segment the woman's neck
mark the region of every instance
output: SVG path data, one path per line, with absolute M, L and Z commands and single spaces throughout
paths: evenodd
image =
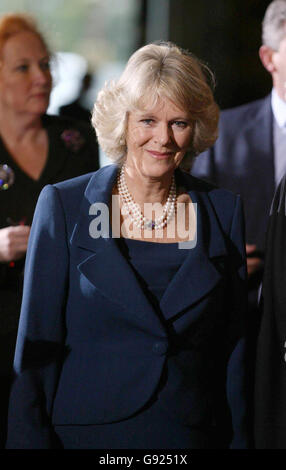
M 125 167 L 125 178 L 128 189 L 132 196 L 135 202 L 141 206 L 145 203 L 159 203 L 164 204 L 167 199 L 172 181 L 172 174 L 168 174 L 163 176 L 159 178 L 146 176 L 139 173 L 133 168 Z
M 48 137 L 46 131 L 43 127 L 40 115 L 28 116 L 19 115 L 13 119 L 10 115 L 4 118 L 3 114 L 0 110 L 0 135 L 6 148 L 14 162 L 30 177 L 36 180 L 40 177 L 45 166 L 48 156 Z
M 13 113 L 13 116 L 9 114 L 0 111 L 0 134 L 4 142 L 8 143 L 8 146 L 18 145 L 25 141 L 34 141 L 42 130 L 42 123 L 40 115 L 24 115 Z

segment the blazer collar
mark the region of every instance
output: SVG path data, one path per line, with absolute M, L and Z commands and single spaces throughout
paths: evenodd
M 71 243 L 92 252 L 97 252 L 101 249 L 105 249 L 107 244 L 109 247 L 109 238 L 103 237 L 96 239 L 91 237 L 89 230 L 90 224 L 95 217 L 94 215 L 90 214 L 92 204 L 97 203 L 103 203 L 108 207 L 110 202 L 112 190 L 115 183 L 118 168 L 117 165 L 108 165 L 95 172 L 92 176 L 85 190 L 83 199 L 81 204 L 79 217 L 75 226 L 71 239 Z
M 211 203 L 207 192 L 201 189 L 201 185 L 200 181 L 181 172 L 177 172 L 177 181 L 182 183 L 186 188 L 190 187 L 189 194 L 193 203 L 196 204 L 197 220 L 197 238 L 196 245 L 189 250 L 185 261 L 170 283 L 161 300 L 161 306 L 166 318 L 172 317 L 200 300 L 207 295 L 221 279 L 222 275 L 216 266 L 216 260 L 227 255 L 226 243 L 215 212 Z
M 94 219 L 94 215 L 90 216 L 89 211 L 92 204 L 100 202 L 109 205 L 113 186 L 114 186 L 118 169 L 117 165 L 109 165 L 98 170 L 91 178 L 86 188 L 80 211 L 79 217 L 72 234 L 71 240 L 71 244 L 79 247 L 81 251 L 81 261 L 78 266 L 79 271 L 106 297 L 112 301 L 117 303 L 125 309 L 133 311 L 135 316 L 141 319 L 150 320 L 150 331 L 156 331 L 156 325 L 159 333 L 162 329 L 162 325 L 158 318 L 154 313 L 153 308 L 144 293 L 131 267 L 120 251 L 115 239 L 113 239 L 109 230 L 109 237 L 91 238 L 89 231 L 90 222 Z
M 78 221 L 71 237 L 71 244 L 79 247 L 83 253 L 78 268 L 87 279 L 108 298 L 118 303 L 126 309 L 133 310 L 135 315 L 144 318 L 152 316 L 154 322 L 154 311 L 143 291 L 136 277 L 132 268 L 121 252 L 114 237 L 93 239 L 89 233 L 89 226 L 94 216 L 89 216 L 90 205 L 96 202 L 102 202 L 108 205 L 117 173 L 117 165 L 112 165 L 103 168 L 95 173 L 91 178 L 85 192 Z M 223 234 L 220 227 L 214 210 L 206 192 L 199 190 L 199 184 L 196 179 L 177 171 L 176 176 L 178 183 L 183 183 L 188 189 L 192 201 L 197 204 L 197 242 L 194 248 L 189 250 L 185 261 L 168 286 L 161 301 L 161 308 L 165 318 L 170 318 L 197 302 L 209 292 L 221 280 L 221 274 L 214 262 L 215 258 L 224 256 L 227 252 Z M 161 325 L 159 319 L 155 316 L 158 327 Z

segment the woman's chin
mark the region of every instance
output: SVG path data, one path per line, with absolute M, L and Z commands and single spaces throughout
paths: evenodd
M 30 114 L 31 114 L 35 116 L 41 116 L 47 112 L 48 107 L 49 106 L 45 104 L 45 105 L 34 107 L 30 109 Z
M 154 163 L 150 164 L 143 165 L 143 171 L 145 175 L 150 177 L 153 178 L 162 178 L 168 174 L 173 173 L 176 167 L 174 161 L 161 160 L 159 161 L 155 161 Z

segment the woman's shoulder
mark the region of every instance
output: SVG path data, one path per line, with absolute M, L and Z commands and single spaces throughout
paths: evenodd
M 85 147 L 86 142 L 90 144 L 93 143 L 95 146 L 96 140 L 96 135 L 92 125 L 85 122 L 68 117 L 64 116 L 50 115 L 44 115 L 42 118 L 42 122 L 44 127 L 48 132 L 48 134 L 54 138 L 59 139 L 63 142 L 65 146 L 73 152 L 77 152 Z
M 91 131 L 92 129 L 91 125 L 90 125 L 86 122 L 72 118 L 66 116 L 52 115 L 45 114 L 42 118 L 42 120 L 44 127 L 48 128 L 49 127 L 58 128 L 59 130 L 72 129 L 77 129 L 85 133 Z
M 92 172 L 63 181 L 55 184 L 51 184 L 44 187 L 39 198 L 44 205 L 47 205 L 56 203 L 57 207 L 61 207 L 67 218 L 69 227 L 70 225 L 71 228 L 79 216 L 80 211 L 83 210 L 85 214 L 89 212 L 90 205 L 95 202 L 102 202 L 109 201 L 112 186 L 117 173 L 117 165 L 116 164 L 105 166 L 94 172 Z
M 53 205 L 52 200 L 56 200 L 61 201 L 60 205 L 64 208 L 64 212 L 69 212 L 71 207 L 73 210 L 80 205 L 87 187 L 95 172 L 91 172 L 83 175 L 68 179 L 59 183 L 53 184 L 49 184 L 43 187 L 38 202 L 45 205 Z
M 239 214 L 239 217 L 242 217 L 243 210 L 242 209 L 242 202 L 240 196 L 226 189 L 218 187 L 213 184 L 195 177 L 187 173 L 183 173 L 183 183 L 186 189 L 190 193 L 190 197 L 198 204 L 198 208 L 203 217 L 204 217 L 216 224 L 217 220 L 225 233 L 229 233 L 235 214 Z
M 97 191 L 102 192 L 108 191 L 109 186 L 116 176 L 117 172 L 117 164 L 113 164 L 102 167 L 96 171 L 95 171 L 60 182 L 52 185 L 60 194 L 62 198 L 69 200 L 70 199 L 80 199 L 81 196 L 83 196 L 86 190 L 92 191 L 93 189 Z
M 75 175 L 94 170 L 99 168 L 99 150 L 95 132 L 91 125 L 90 125 L 85 122 L 64 116 L 44 115 L 42 118 L 43 125 L 47 132 L 50 146 L 53 150 L 53 156 L 58 155 L 58 153 L 65 155 L 68 153 L 71 156 L 76 160 L 72 169 L 69 176 Z M 79 155 L 81 159 L 77 158 Z
M 96 172 L 90 172 L 85 174 L 65 180 L 58 183 L 51 185 L 55 188 L 61 193 L 69 192 L 67 193 L 74 192 L 74 191 L 79 192 L 84 191 L 85 188 L 88 184 L 90 180 Z
M 187 191 L 193 191 L 200 195 L 205 195 L 209 198 L 215 202 L 219 203 L 221 201 L 228 203 L 235 201 L 240 196 L 227 189 L 219 187 L 218 186 L 203 179 L 198 178 L 194 176 L 189 173 L 183 171 L 179 171 L 179 180 L 185 187 Z

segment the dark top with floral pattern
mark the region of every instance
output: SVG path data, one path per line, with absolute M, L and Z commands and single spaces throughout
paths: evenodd
M 13 160 L 0 138 L 0 165 L 7 165 L 10 173 L 15 181 L 8 187 L 0 176 L 0 229 L 11 225 L 26 224 L 31 225 L 34 211 L 38 197 L 43 187 L 48 184 L 53 184 L 86 173 L 97 170 L 99 165 L 98 147 L 95 134 L 91 127 L 82 122 L 63 117 L 46 115 L 41 119 L 48 135 L 49 146 L 47 162 L 38 180 L 34 180 L 25 173 Z M 0 262 L 0 343 L 5 344 L 5 335 L 11 335 L 14 343 L 18 322 L 22 291 L 24 259 L 7 264 Z M 0 350 L 0 370 L 2 370 L 2 361 L 4 368 L 10 363 L 8 351 L 3 354 Z

